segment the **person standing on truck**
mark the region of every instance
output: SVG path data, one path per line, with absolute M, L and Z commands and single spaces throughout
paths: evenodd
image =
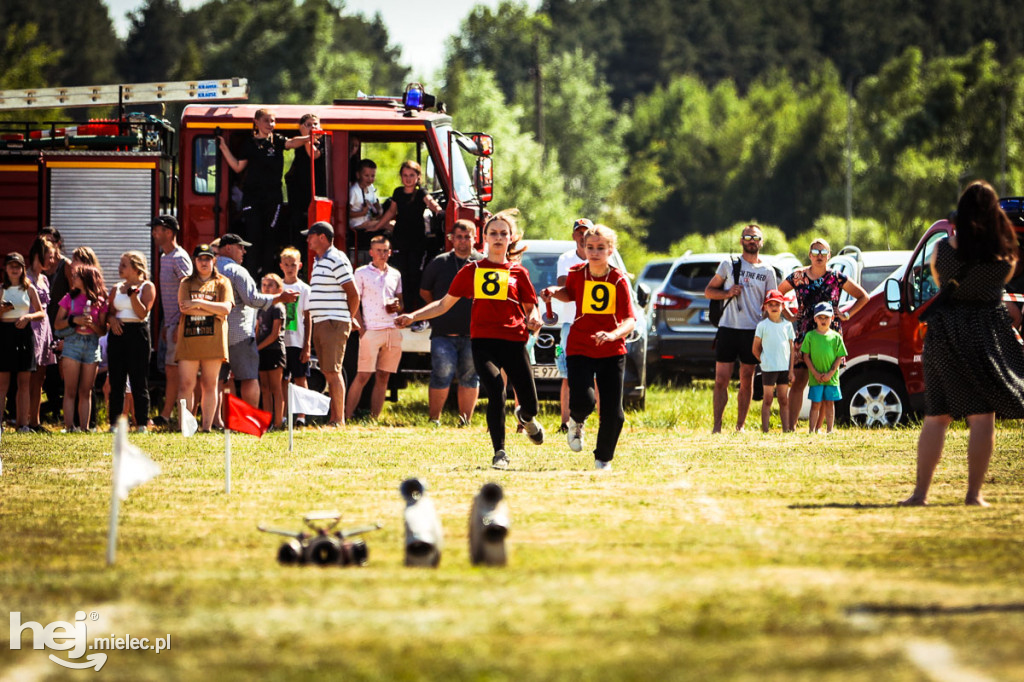
M 829 302 L 835 313 L 832 319 L 831 328 L 842 335 L 842 322 L 848 320 L 870 300 L 867 292 L 857 283 L 842 273 L 827 267 L 831 252 L 829 243 L 824 238 L 815 238 L 809 246 L 809 266 L 795 270 L 780 284 L 779 291 L 784 295 L 790 291 L 795 291 L 798 308 L 795 316 L 787 315 L 796 325 L 796 339 L 794 345 L 797 360 L 794 369 L 794 379 L 790 391 L 789 420 L 790 426 L 795 429 L 802 407 L 804 390 L 809 380 L 809 369 L 803 361 L 800 348 L 806 334 L 816 328 L 813 311 L 819 303 Z M 846 312 L 839 312 L 839 300 L 844 291 L 856 300 Z
M 1004 287 L 1013 274 L 1017 258 L 1017 241 L 1011 222 L 1002 209 L 995 190 L 983 180 L 972 183 L 961 195 L 955 216 L 955 235 L 937 242 L 929 263 L 935 280 L 942 288 L 925 312 L 927 324 L 923 353 L 926 409 L 917 448 L 916 484 L 912 495 L 898 504 L 902 506 L 925 506 L 933 476 L 942 454 L 948 425 L 955 419 L 966 419 L 970 433 L 967 447 L 968 477 L 965 505 L 988 506 L 980 493 L 995 444 L 995 418 L 1024 419 L 1024 351 L 1002 300 Z
M 309 318 L 312 325 L 312 333 L 303 350 L 303 355 L 308 357 L 311 349 L 309 344 L 315 345 L 319 366 L 326 379 L 331 401 L 328 426 L 339 426 L 345 424 L 345 385 L 341 374 L 347 341 L 353 325 L 352 311 L 359 308 L 359 294 L 354 284 L 351 264 L 347 256 L 334 246 L 334 228 L 329 222 L 319 221 L 302 233 L 307 239 L 307 246 L 315 255 L 310 278 Z
M 440 419 L 453 379 L 458 378 L 458 402 L 460 425 L 469 426 L 479 395 L 479 378 L 473 361 L 470 334 L 472 300 L 460 299 L 451 310 L 435 319 L 431 325 L 431 371 L 428 393 L 429 421 L 436 426 L 440 426 Z M 444 297 L 457 273 L 469 263 L 479 261 L 483 256 L 473 249 L 476 226 L 468 219 L 459 219 L 448 236 L 453 245 L 453 249 L 435 257 L 425 268 L 421 284 L 420 297 L 428 304 Z
M 296 147 L 292 164 L 285 175 L 290 217 L 288 223 L 289 227 L 279 245 L 283 247 L 303 248 L 305 244 L 300 234 L 309 224 L 308 210 L 313 195 L 326 196 L 327 192 L 326 169 L 326 157 L 324 153 L 324 138 L 320 130 L 320 123 L 316 114 L 306 113 L 299 120 L 299 137 L 293 139 L 305 139 L 303 143 Z M 314 159 L 313 164 L 315 171 L 315 192 L 311 177 L 310 153 Z
M 379 221 L 379 227 L 385 228 L 392 219 L 395 223 L 390 235 L 393 248 L 391 263 L 402 273 L 403 290 L 409 299 L 406 303 L 408 308 L 419 308 L 422 304 L 418 293 L 427 250 L 427 238 L 424 214 L 427 209 L 436 214 L 443 210 L 435 199 L 420 186 L 422 170 L 420 164 L 411 160 L 405 160 L 400 167 L 400 175 L 402 186 L 395 189 L 392 195 L 390 204 Z M 377 230 L 375 226 L 367 227 L 367 231 Z
M 488 396 L 487 424 L 494 451 L 492 468 L 507 469 L 511 462 L 505 450 L 505 419 L 506 385 L 501 372 L 506 374 L 520 403 L 515 409 L 515 416 L 532 442 L 539 445 L 544 441 L 544 430 L 535 418 L 538 411 L 537 393 L 526 345 L 530 332 L 540 329 L 542 323 L 537 307 L 537 298 L 527 271 L 518 260 L 523 250 L 515 248 L 522 237 L 516 221 L 518 209 L 507 209 L 492 216 L 484 226 L 484 240 L 487 252 L 484 259 L 467 264 L 457 273 L 446 296 L 411 313 L 399 316 L 396 321 L 399 327 L 406 327 L 420 320 L 432 319 L 446 313 L 462 298 L 472 298 L 471 334 L 474 363 Z
M 157 369 L 163 368 L 165 376 L 165 398 L 162 410 L 153 420 L 154 426 L 167 426 L 178 403 L 179 376 L 176 355 L 177 348 L 178 324 L 180 317 L 178 294 L 181 281 L 192 274 L 192 262 L 187 252 L 177 242 L 180 227 L 175 215 L 164 214 L 156 217 L 150 224 L 153 241 L 159 252 L 159 285 L 161 312 L 161 325 L 157 348 Z
M 758 362 L 752 351 L 755 330 L 762 317 L 762 305 L 768 291 L 778 288 L 775 270 L 758 256 L 763 246 L 763 233 L 759 225 L 751 224 L 743 228 L 740 239 L 743 252 L 739 260 L 739 278 L 734 281 L 734 264 L 732 258 L 723 261 L 705 289 L 705 296 L 711 300 L 732 300 L 731 304 L 725 306 L 714 344 L 716 356 L 716 372 L 713 393 L 714 433 L 721 433 L 724 410 L 728 401 L 728 388 L 735 362 L 740 361 L 740 382 L 737 398 L 738 409 L 736 430 L 742 432 L 752 396 L 754 370 Z
M 218 136 L 219 146 L 225 160 L 235 173 L 245 173 L 242 183 L 242 196 L 241 209 L 244 238 L 251 240 L 252 247 L 245 260 L 245 268 L 253 275 L 273 271 L 277 248 L 283 237 L 277 232 L 285 226 L 279 223 L 281 205 L 283 200 L 282 179 L 285 149 L 297 149 L 310 139 L 309 134 L 288 139 L 275 133 L 276 117 L 273 112 L 262 108 L 255 111 L 252 135 L 246 138 L 236 154 L 232 152 L 228 143 L 223 136 Z

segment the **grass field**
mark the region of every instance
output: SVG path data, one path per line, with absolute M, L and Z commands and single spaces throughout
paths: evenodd
M 572 453 L 557 433 L 539 448 L 520 435 L 508 436 L 513 470 L 494 472 L 481 413 L 469 429 L 458 429 L 451 414 L 441 429 L 426 427 L 424 388 L 406 391 L 401 406 L 388 405 L 380 424 L 357 423 L 342 431 L 302 431 L 290 456 L 285 433 L 234 437 L 232 494 L 223 491 L 223 436 L 132 435 L 131 440 L 158 462 L 164 471 L 122 503 L 117 565 L 104 565 L 112 444 L 111 435 L 3 435 L 0 510 L 0 603 L 24 622 L 74 621 L 76 610 L 87 613 L 88 636 L 172 637 L 169 651 L 112 651 L 100 673 L 107 680 L 201 679 L 762 680 L 1024 680 L 1024 589 L 1021 530 L 1024 519 L 1022 432 L 1018 422 L 1003 422 L 985 493 L 992 509 L 964 508 L 966 430 L 952 431 L 928 509 L 895 508 L 912 487 L 917 430 L 839 430 L 833 435 L 734 433 L 711 437 L 709 385 L 654 389 L 644 413 L 629 413 L 613 472 L 594 472 L 592 456 Z M 340 509 L 348 526 L 380 520 L 385 528 L 367 536 L 370 565 L 359 569 L 281 567 L 274 561 L 279 539 L 256 531 L 257 522 L 299 529 L 303 512 Z M 414 475 L 426 479 L 447 531 L 443 559 L 438 570 L 403 568 L 400 481 Z M 508 568 L 469 567 L 466 520 L 473 494 L 491 479 L 504 485 L 513 515 Z M 0 679 L 84 679 L 95 673 L 60 668 L 23 633 L 21 650 L 10 650 L 8 628 L 0 627 Z M 558 425 L 549 404 L 541 422 Z

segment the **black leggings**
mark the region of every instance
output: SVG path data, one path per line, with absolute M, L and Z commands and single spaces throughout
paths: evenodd
M 471 341 L 474 364 L 488 397 L 487 412 L 487 423 L 494 450 L 503 450 L 505 446 L 505 413 L 506 387 L 501 375 L 503 369 L 519 401 L 520 415 L 524 421 L 530 421 L 538 413 L 538 398 L 525 342 L 520 342 L 486 338 L 475 338 Z
M 582 423 L 593 411 L 596 403 L 594 389 L 595 378 L 600 398 L 599 428 L 594 453 L 596 459 L 607 462 L 613 459 L 616 446 L 625 420 L 622 401 L 625 361 L 625 355 L 603 358 L 592 358 L 581 355 L 571 355 L 566 358 L 568 379 L 570 415 L 575 422 Z
M 147 424 L 150 405 L 148 385 L 148 377 L 151 348 L 149 326 L 148 322 L 122 323 L 122 335 L 108 334 L 108 373 L 110 380 L 109 420 L 113 426 L 123 411 L 126 385 L 130 379 L 136 423 L 141 427 Z

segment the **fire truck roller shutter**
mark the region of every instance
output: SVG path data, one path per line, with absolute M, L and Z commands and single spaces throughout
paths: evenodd
M 70 256 L 74 249 L 80 246 L 90 246 L 96 252 L 108 285 L 118 282 L 118 267 L 120 255 L 129 250 L 139 250 L 151 259 L 151 235 L 147 223 L 152 219 L 153 205 L 153 167 L 137 168 L 63 167 L 50 168 L 50 223 L 59 229 L 63 237 L 66 255 Z

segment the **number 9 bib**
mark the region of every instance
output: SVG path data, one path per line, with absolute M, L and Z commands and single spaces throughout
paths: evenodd
M 582 302 L 582 314 L 614 314 L 616 310 L 616 290 L 614 286 L 606 282 L 592 281 L 585 281 Z
M 474 274 L 474 297 L 479 299 L 508 300 L 509 270 L 477 268 Z

